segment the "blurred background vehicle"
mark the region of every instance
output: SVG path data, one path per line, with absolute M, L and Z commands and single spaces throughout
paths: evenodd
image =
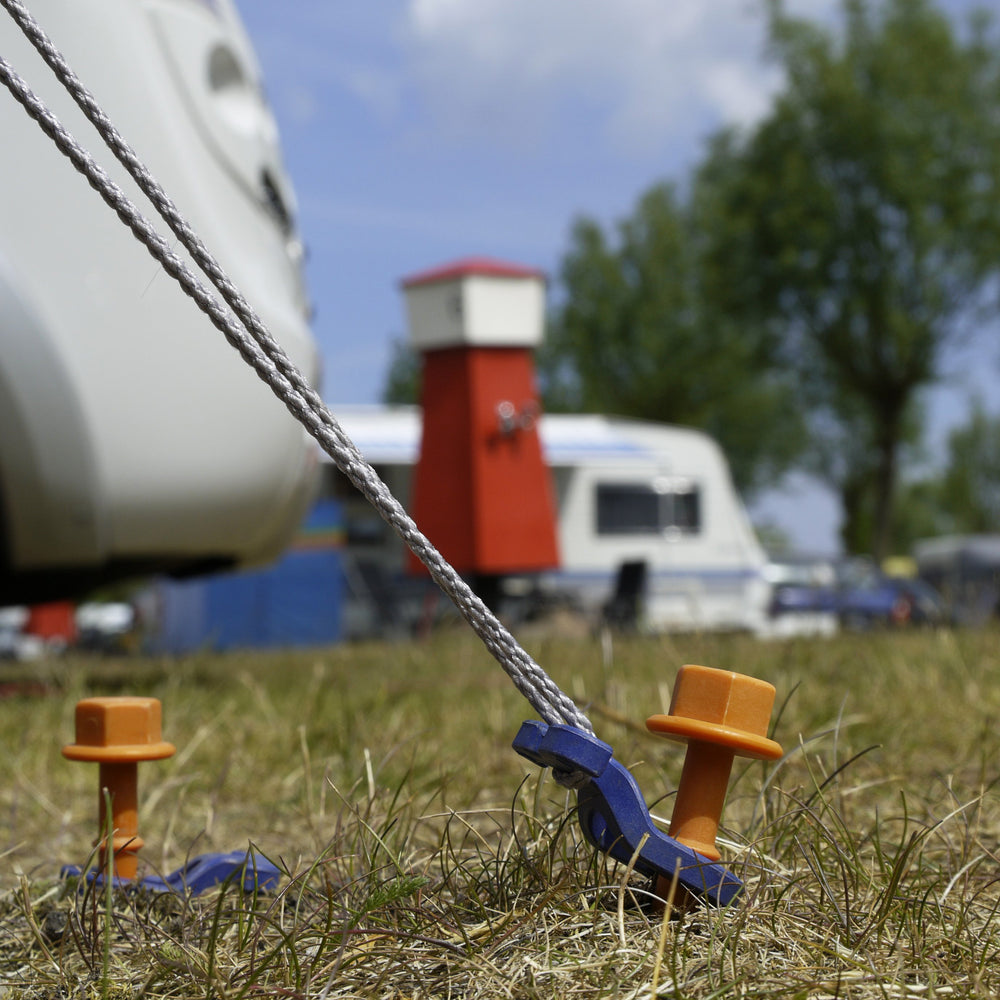
M 4 89 L 0 101 L 4 183 L 0 187 L 0 605 L 29 604 L 85 595 L 99 585 L 158 572 L 183 576 L 269 561 L 284 550 L 312 500 L 317 468 L 313 442 L 160 267 Z M 82 3 L 36 0 L 31 13 L 63 50 L 68 62 L 152 172 L 299 368 L 315 383 L 319 359 L 310 327 L 293 196 L 253 52 L 230 0 L 123 4 L 106 0 Z M 140 197 L 132 183 L 6 12 L 0 18 L 0 51 L 133 199 Z
M 776 637 L 799 635 L 831 635 L 838 629 L 836 581 L 836 571 L 832 562 L 824 558 L 801 555 L 771 559 L 764 570 L 764 577 L 770 587 L 767 634 Z
M 985 625 L 1000 616 L 1000 535 L 977 534 L 942 536 L 918 541 L 914 547 L 914 557 L 921 578 L 931 584 L 941 596 L 949 618 L 954 624 L 976 626 Z
M 947 624 L 950 619 L 941 596 L 931 584 L 915 576 L 897 576 L 883 572 L 869 559 L 834 560 L 802 557 L 789 557 L 770 561 L 765 573 L 771 587 L 770 619 L 772 635 L 830 634 L 839 628 L 866 629 L 874 627 Z
M 931 585 L 917 578 L 893 577 L 877 573 L 856 583 L 842 584 L 839 589 L 837 610 L 841 624 L 848 629 L 865 629 L 878 626 L 935 625 L 947 624 L 948 618 L 940 596 Z

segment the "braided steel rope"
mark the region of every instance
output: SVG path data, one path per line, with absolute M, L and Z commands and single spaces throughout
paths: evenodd
M 434 581 L 446 593 L 519 690 L 546 722 L 570 724 L 592 734 L 590 721 L 521 646 L 424 535 L 354 445 L 324 403 L 275 340 L 98 105 L 69 68 L 64 58 L 18 0 L 0 0 L 112 150 L 223 298 L 221 303 L 171 248 L 140 211 L 1 56 L 0 81 L 149 252 L 174 279 L 318 443 L 427 568 Z

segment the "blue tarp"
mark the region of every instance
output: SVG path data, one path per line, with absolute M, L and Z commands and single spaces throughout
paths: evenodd
M 287 553 L 276 564 L 260 570 L 219 575 L 191 581 L 160 581 L 154 586 L 152 599 L 144 602 L 149 618 L 148 647 L 155 652 L 181 653 L 201 649 L 268 648 L 325 645 L 340 640 L 344 586 L 341 557 L 343 540 L 341 505 L 327 500 L 315 505 Z

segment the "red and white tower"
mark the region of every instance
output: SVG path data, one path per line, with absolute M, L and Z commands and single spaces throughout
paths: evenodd
M 538 270 L 474 256 L 414 275 L 403 281 L 412 344 L 422 354 L 422 442 L 414 479 L 412 513 L 419 527 L 489 605 L 495 600 L 500 579 L 506 575 L 536 572 L 558 566 L 555 513 L 550 476 L 542 452 L 537 425 L 540 410 L 532 353 L 543 337 L 545 305 L 545 276 Z

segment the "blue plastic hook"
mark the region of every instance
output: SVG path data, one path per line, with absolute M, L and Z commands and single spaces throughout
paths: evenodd
M 277 888 L 282 873 L 272 862 L 253 850 L 226 853 L 216 852 L 200 855 L 167 876 L 150 875 L 140 879 L 113 879 L 113 885 L 123 888 L 139 888 L 154 892 L 167 892 L 199 894 L 219 884 L 237 881 L 245 892 L 272 891 Z M 90 869 L 86 874 L 87 880 L 101 885 L 104 881 L 104 873 Z M 84 873 L 77 866 L 64 866 L 61 872 L 63 877 L 75 877 Z
M 540 766 L 566 772 L 582 772 L 590 778 L 577 791 L 577 810 L 584 835 L 593 846 L 624 864 L 634 863 L 634 870 L 649 876 L 677 877 L 680 884 L 692 894 L 716 905 L 729 905 L 743 888 L 742 882 L 725 867 L 713 863 L 657 828 L 652 821 L 641 790 L 625 767 L 614 759 L 611 746 L 575 727 L 529 720 L 523 723 L 513 742 L 513 748 L 522 756 Z

